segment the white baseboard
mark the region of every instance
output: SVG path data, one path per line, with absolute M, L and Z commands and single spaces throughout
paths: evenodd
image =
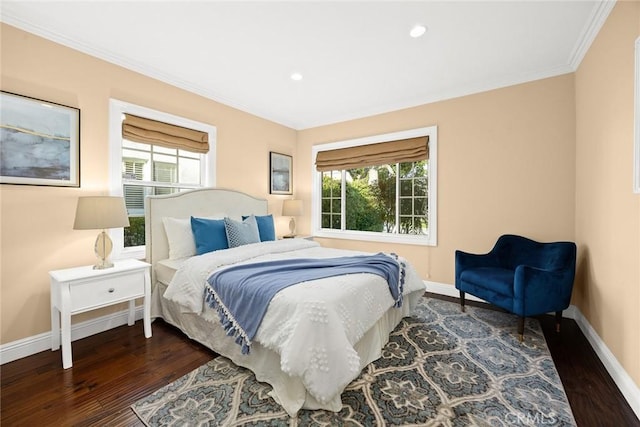
M 51 350 L 51 332 L 46 332 L 37 335 L 0 345 L 0 365 L 7 363 L 47 350 Z M 71 331 L 71 340 L 73 341 L 97 334 L 122 325 L 126 325 L 128 320 L 128 309 L 75 324 L 72 324 Z M 139 320 L 143 318 L 143 306 L 137 306 L 135 313 L 135 319 Z
M 628 374 L 620 364 L 616 358 L 601 339 L 582 313 L 576 309 L 577 313 L 575 320 L 578 325 L 614 381 L 638 418 L 640 419 L 640 388 Z
M 624 369 L 584 316 L 576 306 L 572 305 L 563 312 L 563 316 L 575 320 L 578 325 L 617 386 L 638 418 L 640 418 L 640 389 Z M 424 281 L 428 292 L 436 293 L 441 295 L 459 298 L 459 291 L 452 285 L 428 281 Z M 472 295 L 466 294 L 464 299 L 482 302 L 484 301 Z
M 459 291 L 452 285 L 430 281 L 424 281 L 426 288 L 427 292 L 435 293 L 441 295 L 452 297 L 459 298 Z M 474 296 L 469 294 L 465 294 L 465 300 L 469 300 L 479 302 L 485 302 L 485 301 Z

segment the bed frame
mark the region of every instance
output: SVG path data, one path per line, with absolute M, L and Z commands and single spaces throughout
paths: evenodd
M 252 213 L 256 215 L 267 215 L 267 200 L 256 198 L 245 193 L 234 190 L 219 188 L 203 188 L 165 195 L 147 196 L 145 200 L 145 229 L 146 261 L 152 264 L 152 284 L 156 283 L 154 271 L 157 262 L 169 258 L 169 251 L 168 242 L 162 219 L 163 217 L 188 218 L 192 215 L 202 217 L 220 214 L 231 217 L 238 217 Z
M 280 355 L 257 342 L 253 343 L 250 356 L 241 354 L 241 348 L 232 340 L 227 339 L 226 333 L 222 327 L 212 328 L 218 323 L 216 311 L 207 311 L 201 315 L 190 313 L 184 313 L 179 305 L 160 297 L 167 285 L 157 282 L 155 270 L 159 261 L 168 259 L 169 255 L 168 243 L 162 217 L 185 218 L 192 216 L 217 216 L 224 215 L 234 217 L 250 214 L 261 215 L 267 214 L 267 200 L 253 197 L 244 193 L 227 189 L 206 188 L 159 196 L 148 196 L 145 200 L 146 259 L 152 266 L 152 316 L 161 318 L 180 329 L 190 338 L 197 341 L 237 364 L 247 368 L 254 372 L 258 380 L 271 384 L 273 388 L 273 396 L 292 417 L 301 408 L 315 409 L 322 408 L 337 412 L 342 408 L 341 397 L 337 396 L 329 402 L 321 404 L 308 393 L 300 377 L 290 376 L 281 370 Z M 402 318 L 410 313 L 411 307 L 415 307 L 424 290 L 419 290 L 406 295 L 405 302 L 400 310 L 388 310 L 364 335 L 354 346 L 360 358 L 361 364 L 360 369 L 381 356 L 381 349 L 388 340 L 389 334 Z

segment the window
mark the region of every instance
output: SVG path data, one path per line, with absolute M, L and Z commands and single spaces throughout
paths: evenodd
M 436 187 L 437 130 L 436 126 L 354 140 L 314 146 L 312 152 L 313 160 L 318 170 L 314 173 L 312 218 L 314 234 L 323 237 L 432 245 L 436 245 Z
M 145 240 L 144 205 L 144 198 L 149 195 L 167 194 L 207 186 L 215 186 L 215 127 L 142 107 L 111 99 L 110 114 L 111 177 L 111 194 L 124 196 L 131 226 L 124 229 L 109 230 L 114 244 L 114 256 L 143 257 Z M 169 143 L 154 139 L 149 143 L 136 136 L 136 130 L 131 131 L 126 127 L 129 119 L 152 122 L 157 121 L 160 125 L 174 127 L 178 126 L 187 131 L 196 130 L 204 133 L 208 139 L 209 147 L 207 152 L 198 152 L 198 147 L 182 146 L 176 147 Z M 126 125 L 123 132 L 123 119 Z
M 122 143 L 122 181 L 126 207 L 129 215 L 130 227 L 124 228 L 124 248 L 144 246 L 145 242 L 144 225 L 144 198 L 148 195 L 158 195 L 167 194 L 203 186 L 203 178 L 200 173 L 201 154 L 174 148 L 167 148 L 152 144 L 133 142 L 123 138 Z

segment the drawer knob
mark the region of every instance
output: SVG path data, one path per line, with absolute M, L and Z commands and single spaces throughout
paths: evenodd
M 110 293 L 112 293 L 116 290 L 113 288 L 109 288 L 108 291 Z

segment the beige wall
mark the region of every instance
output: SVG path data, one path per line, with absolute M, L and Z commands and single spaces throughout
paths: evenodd
M 595 40 L 576 73 L 576 236 L 580 256 L 574 300 L 595 330 L 635 382 L 640 386 L 640 266 L 640 195 L 632 193 L 632 181 L 634 93 L 634 43 L 640 32 L 640 2 L 618 2 Z
M 322 239 L 325 246 L 394 251 L 408 258 L 417 268 L 424 279 L 450 284 L 454 283 L 454 250 L 460 249 L 476 252 L 487 252 L 501 233 L 516 233 L 544 241 L 574 239 L 575 149 L 574 82 L 573 74 L 561 76 L 348 122 L 301 131 L 298 138 L 297 170 L 304 171 L 295 177 L 299 186 L 310 190 L 312 162 L 311 147 L 317 144 L 433 125 L 438 125 L 438 245 L 431 247 Z M 310 194 L 304 194 L 305 200 L 310 207 Z M 300 227 L 309 228 L 309 221 Z
M 217 185 L 241 190 L 256 196 L 270 198 L 270 210 L 280 215 L 281 198 L 268 196 L 268 154 L 270 150 L 295 155 L 296 131 L 171 86 L 2 24 L 1 31 L 1 89 L 7 91 L 81 108 L 81 188 L 64 188 L 8 185 L 0 186 L 1 209 L 0 213 L 1 227 L 0 247 L 1 265 L 0 281 L 1 342 L 5 343 L 50 331 L 48 270 L 94 263 L 93 244 L 98 231 L 72 231 L 77 197 L 84 195 L 108 194 L 108 115 L 109 99 L 113 98 L 217 126 Z M 120 310 L 121 306 L 74 317 L 74 322 Z

